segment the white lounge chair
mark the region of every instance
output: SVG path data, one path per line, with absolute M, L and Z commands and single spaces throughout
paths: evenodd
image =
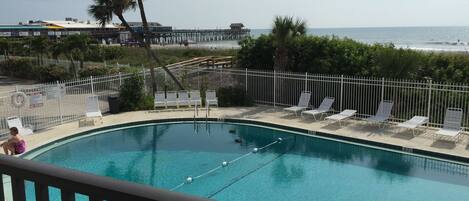
M 356 110 L 345 110 L 341 112 L 341 113 L 330 116 L 325 118 L 327 120 L 329 120 L 339 122 L 339 125 L 342 126 L 341 122 L 354 116 L 357 112 Z
M 99 101 L 98 96 L 91 96 L 86 99 L 86 108 L 85 115 L 87 119 L 94 119 L 98 118 L 101 122 L 102 124 L 102 113 L 99 106 Z
M 303 91 L 301 94 L 298 105 L 293 107 L 285 108 L 284 111 L 290 112 L 294 112 L 296 116 L 298 113 L 303 111 L 307 109 L 309 107 L 309 103 L 311 98 L 311 92 L 307 91 Z
M 416 116 L 411 119 L 405 122 L 398 124 L 397 127 L 408 129 L 411 129 L 413 134 L 414 136 L 415 134 L 415 129 L 428 123 L 429 122 L 429 118 L 428 117 L 420 116 Z
M 381 124 L 387 121 L 391 116 L 392 109 L 394 104 L 393 101 L 387 100 L 380 102 L 380 104 L 378 110 L 375 116 L 371 116 L 365 120 L 371 123 L 376 123 Z
M 444 123 L 443 128 L 442 128 L 434 134 L 436 134 L 435 138 L 436 137 L 439 137 L 456 138 L 458 142 L 460 135 L 462 131 L 461 125 L 462 123 L 463 114 L 463 110 L 459 108 L 448 108 L 445 115 Z
M 165 93 L 163 92 L 156 92 L 155 94 L 154 107 L 156 108 L 160 108 L 164 107 L 165 108 L 167 107 L 166 102 Z
M 8 128 L 16 127 L 18 129 L 19 133 L 19 134 L 24 136 L 33 134 L 33 129 L 31 128 L 27 128 L 23 127 L 23 125 L 21 119 L 19 117 L 13 116 L 15 117 L 9 117 L 6 119 L 7 121 Z
M 312 115 L 315 120 L 316 120 L 316 115 L 321 115 L 321 116 L 326 113 L 330 111 L 335 100 L 335 98 L 333 97 L 326 97 L 321 104 L 318 109 L 311 110 L 307 111 L 304 111 L 300 114 L 305 115 Z
M 177 92 L 167 92 L 166 103 L 167 107 L 178 107 L 178 103 Z
M 185 106 L 190 107 L 191 106 L 189 97 L 189 93 L 186 91 L 179 91 L 178 94 L 178 107 L 183 106 Z
M 218 107 L 218 99 L 216 95 L 216 91 L 214 90 L 207 90 L 206 93 L 206 106 L 209 106 L 214 105 Z
M 195 105 L 200 106 L 202 105 L 202 101 L 200 93 L 201 92 L 197 90 L 195 91 L 190 91 L 190 103 L 192 107 L 192 105 L 197 106 Z

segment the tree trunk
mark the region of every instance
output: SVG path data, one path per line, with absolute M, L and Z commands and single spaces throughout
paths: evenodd
M 278 47 L 275 52 L 275 57 L 274 70 L 278 72 L 284 72 L 287 70 L 288 60 L 288 54 L 287 49 L 282 47 Z M 281 103 L 284 104 L 288 102 L 284 98 L 287 97 L 286 92 L 288 91 L 287 84 L 284 79 L 278 79 L 277 77 L 276 82 L 276 87 L 275 85 L 276 93 L 276 99 L 277 103 Z
M 79 78 L 78 77 L 77 73 L 76 72 L 76 66 L 75 66 L 73 58 L 69 57 L 71 58 L 69 59 L 71 64 L 72 70 L 74 74 L 75 79 Z
M 281 71 L 285 71 L 287 70 L 288 60 L 288 53 L 286 49 L 287 48 L 279 47 L 278 46 L 275 53 L 274 70 Z
M 144 30 L 144 39 L 145 45 L 144 43 L 145 48 L 147 51 L 148 56 L 152 58 L 159 63 L 156 58 L 158 58 L 158 56 L 152 54 L 156 54 L 151 50 L 151 41 L 150 43 L 151 37 L 150 33 L 151 34 L 149 30 L 148 23 L 146 16 L 144 7 L 143 2 L 142 0 L 138 0 L 138 3 L 141 17 Z M 156 79 L 156 77 L 153 66 L 150 66 L 150 71 L 151 81 L 152 91 L 153 95 L 157 90 Z
M 165 67 L 159 59 L 157 55 L 152 51 L 150 45 L 145 43 L 142 37 L 132 29 L 128 23 L 123 16 L 124 15 L 117 15 L 118 17 L 129 32 L 131 33 L 132 37 L 137 39 L 139 43 L 144 44 L 144 47 L 147 53 L 157 64 L 161 65 L 161 66 L 166 73 L 168 73 L 174 82 L 178 85 L 181 90 L 183 90 L 183 87 L 171 71 Z M 152 82 L 152 90 L 156 90 L 156 88 L 157 87 L 153 88 L 153 84 L 154 82 L 156 86 L 155 78 L 154 68 L 150 66 L 150 70 Z M 144 12 L 143 3 L 138 5 L 141 7 L 141 14 L 143 9 L 143 14 L 145 14 Z M 148 22 L 147 24 L 146 29 L 148 29 Z M 147 34 L 147 38 L 151 35 Z M 146 22 L 146 15 L 144 18 Z

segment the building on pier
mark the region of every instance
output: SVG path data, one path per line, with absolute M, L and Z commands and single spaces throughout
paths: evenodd
M 111 41 L 118 42 L 119 33 L 123 30 L 122 26 L 114 24 L 106 24 L 103 28 L 99 23 L 95 22 L 87 21 L 79 21 L 76 19 L 71 18 L 67 18 L 64 20 L 46 20 L 32 21 L 32 20 L 27 23 L 20 23 L 16 25 L 0 25 L 0 37 L 18 38 L 25 37 L 36 37 L 40 36 L 47 37 L 54 39 L 65 37 L 69 35 L 86 34 L 91 36 L 99 41 Z

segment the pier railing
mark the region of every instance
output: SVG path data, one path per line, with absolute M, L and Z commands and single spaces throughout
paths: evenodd
M 204 201 L 208 199 L 205 199 L 157 189 L 147 186 L 95 175 L 28 160 L 21 159 L 4 155 L 0 155 L 0 184 L 3 184 L 0 188 L 0 200 L 15 201 L 21 201 L 32 200 L 26 195 L 35 195 L 36 201 L 41 201 L 58 200 L 55 198 L 50 200 L 49 187 L 54 187 L 60 189 L 60 197 L 62 201 L 76 201 L 76 194 L 88 196 L 90 201 L 153 201 Z M 34 189 L 25 189 L 26 181 L 34 182 Z M 9 182 L 11 186 L 11 192 L 4 186 L 8 186 Z M 33 192 L 26 192 L 30 190 Z

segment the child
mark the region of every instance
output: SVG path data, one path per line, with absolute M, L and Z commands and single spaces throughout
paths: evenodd
M 11 138 L 7 141 L 1 144 L 0 146 L 2 146 L 5 153 L 6 154 L 15 155 L 24 153 L 26 149 L 26 145 L 24 140 L 23 140 L 19 134 L 18 130 L 16 127 L 12 127 L 11 129 L 10 127 L 10 132 Z

